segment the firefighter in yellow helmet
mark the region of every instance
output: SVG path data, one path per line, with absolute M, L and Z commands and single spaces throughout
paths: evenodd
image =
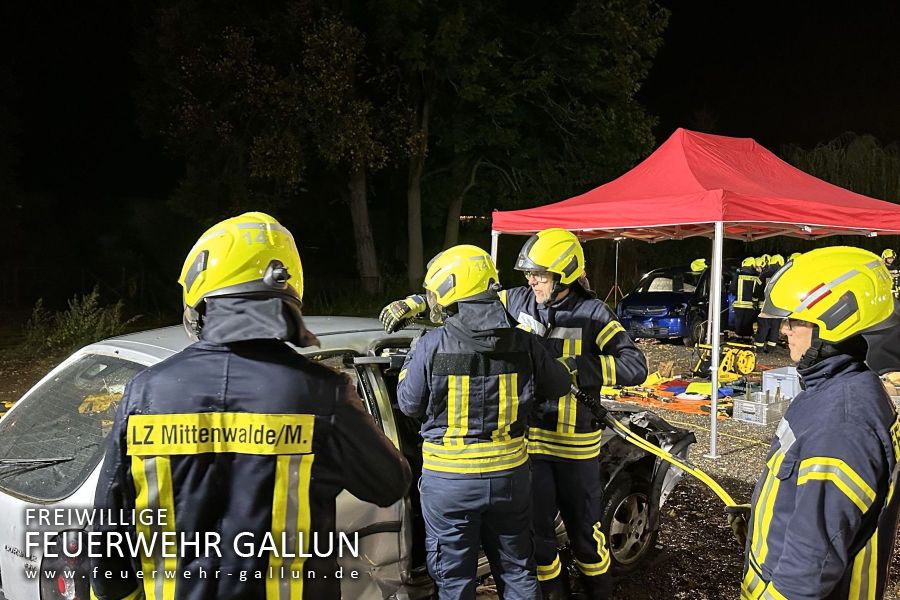
M 779 331 L 781 320 L 768 314 L 762 308 L 757 317 L 757 328 L 754 339 L 754 345 L 757 352 L 767 353 L 775 349 L 780 338 Z M 756 288 L 757 299 L 762 307 L 765 287 L 769 278 L 784 265 L 784 259 L 780 254 L 771 255 L 765 254 L 757 259 L 757 267 L 759 271 L 759 283 Z
M 591 415 L 568 394 L 540 405 L 529 431 L 529 452 L 533 459 L 536 553 L 538 575 L 544 595 L 551 598 L 565 597 L 568 584 L 566 570 L 562 567 L 556 545 L 555 519 L 558 512 L 566 525 L 576 566 L 581 575 L 582 586 L 590 599 L 611 597 L 609 571 L 612 560 L 609 551 L 608 534 L 600 524 L 604 482 L 596 461 L 600 452 L 601 432 L 593 427 Z M 555 356 L 576 358 L 578 366 L 578 384 L 584 390 L 598 396 L 602 385 L 637 385 L 645 380 L 647 372 L 646 360 L 609 308 L 594 296 L 584 283 L 585 265 L 582 246 L 574 234 L 562 229 L 547 229 L 531 237 L 520 250 L 515 269 L 523 272 L 529 286 L 501 291 L 501 297 L 511 315 L 524 327 L 545 339 Z
M 898 325 L 886 267 L 876 254 L 855 247 L 833 247 L 814 250 L 792 260 L 769 280 L 764 311 L 785 320 L 783 328 L 804 389 L 790 404 L 778 429 L 753 497 L 741 598 L 812 598 L 847 599 L 882 598 L 893 547 L 900 496 L 896 492 L 900 425 L 893 405 L 879 379 L 866 363 L 868 337 Z
M 439 599 L 474 598 L 479 550 L 483 545 L 501 597 L 535 599 L 538 593 L 531 528 L 531 472 L 525 441 L 528 419 L 536 399 L 563 396 L 571 386 L 570 369 L 550 355 L 538 338 L 516 327 L 497 297 L 498 276 L 491 257 L 476 246 L 460 245 L 439 253 L 429 264 L 424 283 L 428 305 L 440 314 L 443 326 L 425 333 L 408 356 L 400 373 L 397 401 L 403 413 L 423 421 L 423 469 L 419 487 L 426 532 L 427 567 L 437 586 Z
M 699 258 L 692 261 L 690 265 L 691 271 L 695 273 L 700 273 L 707 269 L 707 263 L 705 258 Z
M 600 523 L 604 485 L 603 476 L 598 466 L 602 432 L 596 429 L 590 414 L 570 394 L 559 394 L 538 405 L 529 427 L 528 451 L 532 461 L 534 508 L 535 553 L 542 594 L 548 598 L 565 598 L 569 590 L 568 574 L 562 565 L 557 549 L 555 518 L 559 513 L 565 522 L 575 560 L 585 592 L 591 600 L 610 597 L 612 588 L 609 572 L 612 563 L 607 536 Z M 609 308 L 592 293 L 586 281 L 583 249 L 575 234 L 553 227 L 529 237 L 520 252 L 514 269 L 523 272 L 528 285 L 500 291 L 500 299 L 518 326 L 540 337 L 555 357 L 575 359 L 578 385 L 587 392 L 598 395 L 602 385 L 635 385 L 645 381 L 647 374 L 646 360 Z M 426 310 L 426 304 L 419 295 L 388 304 L 380 315 L 388 331 L 402 326 L 413 316 Z
M 316 339 L 306 331 L 300 311 L 304 276 L 292 234 L 269 215 L 253 212 L 222 221 L 204 233 L 189 252 L 180 276 L 188 331 L 200 341 L 139 374 L 129 383 L 117 409 L 95 495 L 95 508 L 115 513 L 166 508 L 166 515 L 151 527 L 189 541 L 165 552 L 178 558 L 177 578 L 149 575 L 163 564 L 175 571 L 175 561 L 156 552 L 138 557 L 144 576 L 138 577 L 131 557 L 104 556 L 92 558 L 91 596 L 107 600 L 144 597 L 237 599 L 282 597 L 337 600 L 341 596 L 337 556 L 309 556 L 308 540 L 335 532 L 335 497 L 344 488 L 362 500 L 387 507 L 405 496 L 411 477 L 409 466 L 366 412 L 351 380 L 299 354 L 285 342 L 308 346 Z M 264 545 L 267 535 L 279 540 L 277 551 L 249 557 L 238 555 L 236 540 Z M 96 530 L 103 536 L 135 536 L 135 527 L 105 523 Z M 208 539 L 207 533 L 219 534 L 218 558 L 189 540 Z M 217 577 L 219 570 L 267 574 L 266 578 Z M 177 441 L 163 433 L 166 428 L 180 432 Z M 301 571 L 303 577 L 293 578 L 290 570 Z M 264 435 L 245 436 L 251 429 Z
M 758 304 L 756 298 L 757 287 L 760 283 L 756 267 L 756 260 L 752 257 L 746 257 L 741 263 L 732 282 L 732 287 L 731 291 L 735 298 L 733 305 L 735 313 L 735 334 L 739 337 L 749 340 L 753 334 L 753 324 L 758 313 Z

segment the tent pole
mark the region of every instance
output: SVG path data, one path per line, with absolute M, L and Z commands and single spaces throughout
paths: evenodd
M 498 252 L 498 246 L 500 231 L 491 230 L 491 249 L 490 251 L 492 260 L 493 260 L 496 267 Z
M 720 221 L 715 223 L 715 232 L 712 257 L 712 268 L 710 286 L 710 300 L 712 319 L 708 327 L 711 337 L 711 377 L 710 450 L 706 457 L 713 459 L 718 458 L 717 447 L 717 412 L 719 379 L 718 374 L 720 359 L 720 331 L 722 288 L 722 276 L 723 266 L 722 262 L 724 230 L 724 223 Z

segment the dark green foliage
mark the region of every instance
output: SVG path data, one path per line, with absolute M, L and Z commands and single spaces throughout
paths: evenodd
M 849 132 L 837 138 L 809 149 L 805 149 L 798 146 L 788 146 L 785 150 L 785 159 L 802 170 L 834 184 L 868 196 L 893 202 L 900 202 L 900 147 L 895 143 L 884 147 L 873 135 L 859 135 Z
M 38 355 L 62 356 L 78 348 L 96 341 L 123 334 L 139 317 L 135 316 L 128 319 L 123 318 L 124 305 L 121 300 L 111 305 L 101 305 L 98 287 L 94 288 L 89 294 L 74 297 L 68 301 L 68 308 L 63 311 L 52 312 L 43 307 L 43 300 L 39 299 L 35 305 L 25 327 L 22 349 L 29 354 Z

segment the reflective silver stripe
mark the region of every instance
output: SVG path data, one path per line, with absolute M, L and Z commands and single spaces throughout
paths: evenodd
M 862 568 L 861 569 L 860 593 L 858 597 L 862 600 L 869 600 L 870 590 L 870 585 L 875 582 L 870 581 L 870 571 L 873 552 L 872 544 L 874 538 L 870 538 L 863 551 L 864 552 Z
M 796 441 L 796 437 L 790 426 L 789 422 L 785 419 L 782 419 L 777 428 L 776 433 L 780 443 L 780 448 L 782 452 L 787 453 L 791 447 Z
M 798 486 L 800 480 L 811 473 L 827 473 L 838 479 L 854 493 L 857 497 L 865 506 L 867 511 L 871 506 L 873 501 L 870 496 L 870 491 L 862 488 L 848 476 L 846 472 L 834 465 L 814 464 L 801 468 L 798 474 Z
M 552 339 L 581 339 L 582 329 L 580 328 L 554 327 L 548 336 Z
M 753 533 L 757 540 L 753 548 L 753 554 L 758 555 L 761 553 L 763 546 L 766 542 L 768 531 L 762 531 L 762 525 L 765 518 L 765 508 L 768 506 L 770 497 L 773 493 L 773 488 L 778 480 L 777 473 L 772 467 L 780 467 L 781 462 L 779 454 L 784 455 L 783 451 L 779 448 L 770 461 L 771 467 L 767 467 L 766 479 L 753 511 L 754 515 Z
M 288 486 L 285 510 L 285 528 L 286 544 L 291 551 L 284 554 L 296 556 L 298 547 L 298 515 L 299 501 L 298 496 L 300 464 L 303 459 L 303 455 L 292 455 L 289 462 L 289 469 Z M 280 600 L 291 600 L 291 577 L 284 577 L 279 580 L 279 592 Z
M 749 583 L 747 586 L 747 592 L 750 593 L 760 585 L 764 583 L 762 579 L 754 572 L 751 571 L 750 575 Z
M 561 253 L 559 257 L 551 264 L 548 270 L 553 267 L 557 265 L 565 259 L 571 260 L 569 253 L 576 247 L 576 243 L 572 243 L 566 250 Z
M 287 229 L 279 224 L 253 223 L 242 223 L 237 225 L 238 229 L 270 230 L 288 234 L 291 234 Z
M 446 458 L 453 458 L 454 456 L 487 457 L 501 456 L 518 450 L 524 443 L 524 436 L 519 437 L 503 442 L 483 442 L 450 447 L 431 442 L 424 442 L 423 449 L 433 454 L 440 455 Z
M 798 313 L 806 309 L 811 304 L 818 300 L 826 293 L 845 281 L 860 273 L 857 269 L 853 269 L 848 272 L 840 276 L 832 281 L 817 289 L 803 300 L 792 312 L 794 313 Z
M 152 457 L 144 460 L 144 468 L 148 488 L 147 493 L 147 507 L 155 514 L 159 514 L 160 505 L 159 500 L 159 485 L 157 473 L 157 457 Z M 164 593 L 164 588 L 165 576 L 158 576 L 154 582 L 156 600 L 161 600 L 165 598 Z M 158 551 L 154 551 L 153 561 L 158 574 L 164 574 L 165 569 L 164 560 L 162 553 Z M 161 538 L 162 532 L 161 526 L 155 518 L 151 528 L 153 533 Z

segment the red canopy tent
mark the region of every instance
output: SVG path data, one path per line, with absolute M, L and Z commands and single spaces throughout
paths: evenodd
M 574 231 L 582 239 L 625 237 L 651 242 L 695 236 L 713 236 L 711 326 L 713 390 L 717 388 L 720 300 L 723 237 L 752 241 L 782 234 L 809 239 L 842 234 L 877 235 L 900 234 L 900 205 L 867 197 L 823 181 L 789 165 L 750 138 L 736 138 L 706 134 L 678 128 L 651 156 L 619 178 L 573 198 L 529 209 L 493 212 L 492 226 L 492 254 L 496 261 L 498 236 L 502 233 L 529 234 L 554 226 Z M 716 410 L 711 411 L 712 438 L 710 456 L 716 456 Z

